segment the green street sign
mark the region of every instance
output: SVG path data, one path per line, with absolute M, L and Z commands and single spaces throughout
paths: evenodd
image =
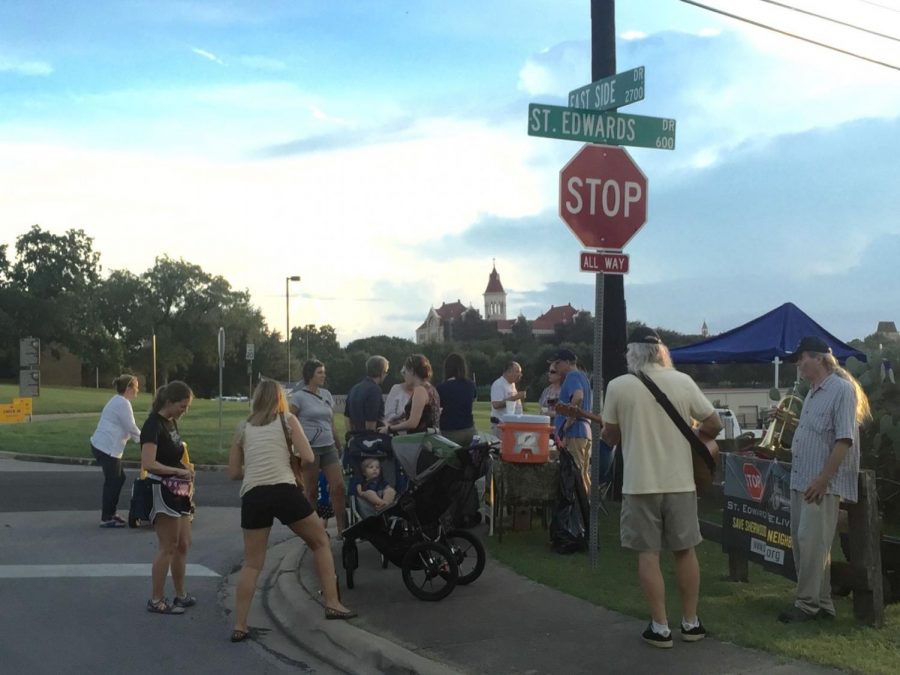
M 604 78 L 571 91 L 568 97 L 568 103 L 569 107 L 602 111 L 613 109 L 639 101 L 644 99 L 644 66 Z
M 591 143 L 653 148 L 673 150 L 675 146 L 676 121 L 673 119 L 603 112 L 543 104 L 529 104 L 527 135 Z

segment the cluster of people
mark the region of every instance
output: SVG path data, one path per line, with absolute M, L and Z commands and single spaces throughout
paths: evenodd
M 681 639 L 693 643 L 707 634 L 698 614 L 700 571 L 695 548 L 701 542 L 690 438 L 684 422 L 700 421 L 695 433 L 708 440 L 716 437 L 723 425 L 709 400 L 690 377 L 674 369 L 668 349 L 656 331 L 640 326 L 627 338 L 627 374 L 610 381 L 602 410 L 602 441 L 620 449 L 624 467 L 620 532 L 622 546 L 637 553 L 638 578 L 650 611 L 650 622 L 641 637 L 652 646 L 668 648 L 674 645 L 665 605 L 665 585 L 660 566 L 660 552 L 672 551 L 681 603 Z M 341 459 L 344 443 L 336 431 L 333 395 L 324 387 L 326 371 L 321 361 L 309 360 L 303 367 L 303 384 L 289 399 L 278 382 L 263 380 L 253 394 L 250 416 L 238 427 L 229 454 L 230 477 L 241 480 L 241 516 L 245 561 L 237 587 L 232 642 L 248 637 L 247 617 L 275 517 L 304 540 L 312 552 L 328 619 L 347 619 L 357 615 L 339 601 L 333 556 L 322 519 L 315 514 L 319 471 L 326 477 L 339 531 L 345 529 L 346 498 Z M 803 338 L 790 359 L 810 385 L 793 440 L 791 479 L 791 533 L 797 580 L 795 603 L 777 617 L 785 624 L 834 617 L 830 588 L 830 555 L 840 501 L 856 501 L 859 460 L 859 427 L 870 415 L 866 396 L 858 382 L 838 363 L 825 341 L 812 336 Z M 194 395 L 184 382 L 173 381 L 157 390 L 149 417 L 139 430 L 131 406 L 140 388 L 136 378 L 125 374 L 115 380 L 116 395 L 105 405 L 90 447 L 104 475 L 100 528 L 117 528 L 126 524 L 116 511 L 123 480 L 122 455 L 128 440 L 140 441 L 142 468 L 152 483 L 151 519 L 158 539 L 148 612 L 179 615 L 198 601 L 185 588 L 186 555 L 191 543 L 194 471 L 177 423 L 190 406 Z M 366 363 L 366 376 L 349 391 L 345 406 L 348 434 L 414 432 L 435 428 L 460 445 L 469 445 L 476 433 L 472 409 L 477 393 L 463 356 L 454 352 L 445 359 L 443 382 L 432 385 L 433 368 L 424 354 L 409 355 L 400 370 L 404 381 L 391 389 L 385 402 L 381 388 L 391 365 L 383 356 L 371 356 Z M 549 385 L 540 396 L 541 411 L 552 416 L 558 442 L 573 458 L 587 489 L 590 485 L 591 428 L 588 422 L 592 405 L 592 385 L 571 350 L 559 349 L 548 362 Z M 516 387 L 522 376 L 521 364 L 511 361 L 491 387 L 491 423 L 496 427 L 508 406 L 519 407 L 527 394 Z M 384 480 L 378 460 L 365 460 L 355 494 L 376 510 L 392 504 L 397 491 Z M 164 595 L 164 585 L 171 574 L 175 593 L 171 602 Z
M 302 538 L 310 549 L 323 594 L 326 619 L 349 619 L 357 615 L 340 602 L 334 563 L 323 521 L 316 515 L 302 487 L 307 466 L 319 466 L 328 449 L 316 453 L 296 416 L 290 412 L 283 387 L 275 381 L 264 380 L 257 386 L 252 399 L 250 416 L 238 426 L 229 454 L 229 475 L 241 483 L 241 525 L 244 537 L 244 563 L 238 583 L 231 642 L 240 642 L 250 636 L 247 619 L 258 576 L 264 564 L 270 530 L 276 518 Z M 149 416 L 138 431 L 131 404 L 138 391 L 137 378 L 125 374 L 114 382 L 118 393 L 106 404 L 96 431 L 91 438 L 91 448 L 104 473 L 101 527 L 123 527 L 126 521 L 115 512 L 124 478 L 121 457 L 128 440 L 140 440 L 142 471 L 151 484 L 150 518 L 159 544 L 151 572 L 151 595 L 146 607 L 150 613 L 181 615 L 198 600 L 185 589 L 185 575 L 194 511 L 194 468 L 178 428 L 178 421 L 189 409 L 194 396 L 188 384 L 174 380 L 156 391 Z M 164 595 L 165 582 L 171 574 L 175 593 L 171 602 Z
M 620 535 L 622 546 L 637 552 L 638 578 L 650 611 L 650 621 L 641 638 L 655 647 L 672 648 L 673 641 L 665 604 L 665 584 L 660 568 L 660 552 L 671 551 L 674 557 L 676 580 L 681 602 L 680 638 L 691 643 L 703 639 L 707 633 L 698 615 L 700 572 L 695 547 L 701 542 L 690 440 L 675 423 L 675 414 L 685 422 L 699 420 L 696 432 L 701 439 L 714 439 L 723 426 L 712 405 L 690 377 L 674 369 L 669 352 L 659 335 L 648 327 L 639 327 L 629 335 L 626 356 L 628 373 L 609 382 L 602 412 L 604 441 L 622 448 L 623 478 Z M 828 344 L 818 336 L 804 336 L 787 360 L 797 364 L 798 375 L 810 383 L 792 444 L 791 488 L 791 533 L 797 580 L 794 604 L 779 614 L 779 622 L 792 623 L 834 618 L 835 611 L 830 589 L 830 553 L 835 534 L 840 501 L 856 502 L 859 461 L 859 426 L 870 416 L 867 398 L 858 381 L 837 362 Z M 672 419 L 653 389 L 654 384 L 673 410 Z

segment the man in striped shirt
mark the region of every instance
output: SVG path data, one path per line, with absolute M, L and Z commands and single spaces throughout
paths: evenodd
M 792 546 L 797 576 L 797 586 L 794 606 L 778 615 L 779 621 L 787 623 L 834 618 L 835 610 L 831 597 L 830 574 L 830 552 L 836 530 L 840 500 L 855 502 L 857 498 L 859 459 L 859 425 L 870 416 L 867 397 L 858 382 L 837 362 L 826 342 L 814 335 L 802 339 L 788 361 L 797 363 L 798 374 L 810 383 L 792 444 L 791 495 L 791 522 Z

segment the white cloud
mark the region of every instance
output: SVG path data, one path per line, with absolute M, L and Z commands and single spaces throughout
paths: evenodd
M 193 53 L 198 55 L 206 59 L 216 63 L 224 66 L 225 64 L 220 58 L 211 52 L 198 48 L 194 47 L 190 49 Z
M 18 60 L 0 56 L 0 72 L 10 72 L 22 75 L 31 76 L 48 76 L 54 72 L 53 66 L 44 61 L 28 60 Z

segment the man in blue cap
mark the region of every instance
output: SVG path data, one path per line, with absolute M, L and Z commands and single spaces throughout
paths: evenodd
M 870 417 L 868 400 L 859 383 L 838 363 L 827 343 L 818 336 L 806 336 L 786 361 L 797 363 L 798 375 L 811 383 L 792 441 L 791 487 L 791 523 L 792 547 L 797 577 L 797 585 L 794 605 L 779 615 L 779 622 L 791 623 L 834 618 L 835 610 L 831 595 L 830 572 L 830 551 L 835 536 L 840 501 L 856 502 L 858 495 L 859 443 L 859 425 Z

